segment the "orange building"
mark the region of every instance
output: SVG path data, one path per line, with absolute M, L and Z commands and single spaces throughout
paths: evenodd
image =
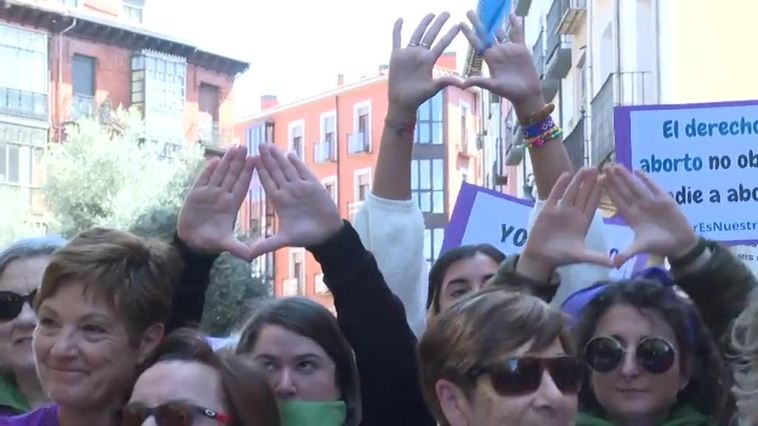
M 118 107 L 138 106 L 144 115 L 147 140 L 163 144 L 163 154 L 169 158 L 187 143 L 202 142 L 212 153 L 233 142 L 233 101 L 231 92 L 235 77 L 249 68 L 247 63 L 199 49 L 192 44 L 150 31 L 141 24 L 146 0 L 4 0 L 0 9 L 0 63 L 4 64 L 0 77 L 0 186 L 13 189 L 29 197 L 34 221 L 45 212 L 38 192 L 44 180 L 41 159 L 48 141 L 63 141 L 65 126 L 78 118 L 107 112 Z
M 237 122 L 236 134 L 254 154 L 261 143 L 272 143 L 284 150 L 296 152 L 316 174 L 333 197 L 343 216 L 351 220 L 360 208 L 370 190 L 384 121 L 387 111 L 387 66 L 382 66 L 378 75 L 345 85 L 340 77 L 334 90 L 285 105 L 278 105 L 274 96 L 264 96 L 261 100 L 262 111 Z M 412 165 L 412 193 L 424 215 L 426 224 L 426 261 L 433 262 L 439 252 L 446 225 L 455 202 L 461 182 L 481 183 L 480 144 L 477 92 L 452 87 L 442 91 L 419 109 Z M 255 261 L 254 270 L 260 278 L 271 281 L 276 296 L 300 295 L 310 297 L 331 308 L 332 299 L 324 285 L 320 268 L 311 255 L 301 248 L 287 248 Z M 254 181 L 249 199 L 243 209 L 240 226 L 254 239 L 275 233 L 275 219 L 259 183 Z M 455 54 L 449 52 L 440 59 L 436 72 L 443 73 L 456 69 Z

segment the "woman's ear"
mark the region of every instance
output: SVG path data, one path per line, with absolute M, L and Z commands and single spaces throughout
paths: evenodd
M 139 363 L 145 362 L 150 355 L 154 352 L 162 340 L 164 335 L 164 324 L 160 323 L 155 323 L 149 327 L 143 332 L 138 349 Z
M 435 393 L 443 414 L 449 425 L 453 426 L 470 425 L 472 408 L 462 389 L 454 383 L 444 379 L 439 379 L 435 385 Z

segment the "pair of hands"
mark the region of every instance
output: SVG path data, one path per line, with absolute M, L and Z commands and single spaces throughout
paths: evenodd
M 613 267 L 619 267 L 633 257 L 641 253 L 649 253 L 674 259 L 682 257 L 697 244 L 698 237 L 673 199 L 643 172 L 636 172 L 636 177 L 622 166 L 614 165 L 605 169 L 605 176 L 599 176 L 598 171 L 592 168 L 581 169 L 572 179 L 566 173 L 558 180 L 532 228 L 527 245 L 519 262 L 519 270 L 532 276 L 547 277 L 556 267 L 576 263 L 590 263 Z M 605 253 L 593 252 L 585 246 L 586 233 L 592 221 L 604 189 L 608 192 L 619 212 L 636 234 L 632 244 L 612 259 Z
M 339 211 L 328 193 L 320 182 L 295 154 L 285 155 L 273 145 L 261 145 L 259 157 L 249 157 L 244 146 L 232 148 L 220 159 L 213 159 L 205 168 L 194 184 L 183 204 L 177 223 L 177 236 L 195 251 L 216 254 L 226 251 L 244 260 L 251 261 L 257 257 L 284 247 L 293 246 L 302 247 L 320 244 L 339 231 L 343 225 Z M 234 229 L 238 211 L 248 193 L 253 174 L 256 169 L 268 200 L 274 206 L 279 222 L 278 231 L 274 236 L 247 244 L 235 239 Z
M 474 29 L 464 23 L 455 25 L 434 44 L 450 15 L 446 12 L 436 18 L 432 13 L 423 19 L 412 35 L 410 44 L 403 48 L 401 40 L 402 20 L 396 20 L 393 32 L 393 48 L 390 62 L 389 85 L 390 112 L 401 115 L 401 119 L 413 119 L 419 106 L 446 86 L 465 88 L 476 86 L 486 89 L 511 101 L 520 117 L 525 117 L 541 109 L 543 104 L 539 77 L 533 63 L 531 53 L 525 42 L 523 26 L 515 15 L 510 16 L 510 32 L 505 43 L 496 42 L 488 48 L 478 35 L 487 33 L 473 10 L 469 11 L 467 15 Z M 448 75 L 434 79 L 433 66 L 461 30 L 474 48 L 481 53 L 488 66 L 491 77 L 476 76 L 463 80 L 456 76 Z M 498 41 L 507 38 L 502 28 L 497 35 Z

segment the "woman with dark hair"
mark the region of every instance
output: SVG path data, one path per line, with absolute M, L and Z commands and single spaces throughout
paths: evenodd
M 251 361 L 235 355 L 215 353 L 201 334 L 194 329 L 178 329 L 165 338 L 138 378 L 128 402 L 121 411 L 121 426 L 142 426 L 151 416 L 157 425 L 188 426 L 198 426 L 202 424 L 223 424 L 229 426 L 280 426 L 276 399 L 263 372 Z
M 0 252 L 0 365 L 4 371 L 0 378 L 0 415 L 19 414 L 49 404 L 49 400 L 40 386 L 34 364 L 31 343 L 31 338 L 36 322 L 36 317 L 31 306 L 31 297 L 36 291 L 41 282 L 43 274 L 53 252 L 65 244 L 65 239 L 54 236 L 20 240 Z
M 575 333 L 578 347 L 589 369 L 588 378 L 580 394 L 580 413 L 577 424 L 590 426 L 611 424 L 696 425 L 722 424 L 729 416 L 732 405 L 728 392 L 731 384 L 723 353 L 728 348 L 717 345 L 725 342 L 731 323 L 743 309 L 755 280 L 745 266 L 725 248 L 698 237 L 672 198 L 640 171 L 636 177 L 620 165 L 606 168 L 608 192 L 621 214 L 635 231 L 635 239 L 630 247 L 618 255 L 614 262 L 621 264 L 636 254 L 646 252 L 667 258 L 672 267 L 673 281 L 665 271 L 654 269 L 646 271 L 641 278 L 597 285 L 576 293 L 566 300 L 563 307 L 576 321 Z M 689 297 L 688 301 L 674 290 L 674 283 Z
M 278 399 L 283 425 L 300 425 L 313 424 L 354 426 L 359 424 L 361 417 L 360 390 L 358 380 L 358 373 L 352 350 L 342 333 L 335 317 L 324 307 L 308 299 L 295 297 L 271 301 L 256 309 L 242 331 L 236 353 L 252 357 L 265 371 Z

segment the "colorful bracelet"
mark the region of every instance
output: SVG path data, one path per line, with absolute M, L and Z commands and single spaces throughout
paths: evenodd
M 555 108 L 555 104 L 551 103 L 544 106 L 541 110 L 536 112 L 532 114 L 524 120 L 523 119 L 520 123 L 523 127 L 527 127 L 535 124 L 540 122 L 544 120 L 552 114 Z
M 551 116 L 549 116 L 544 119 L 532 125 L 522 126 L 522 134 L 525 139 L 533 139 L 543 135 L 548 132 L 557 127 Z
M 526 139 L 525 142 L 528 148 L 536 148 L 541 147 L 551 140 L 561 138 L 563 134 L 563 130 L 558 127 L 554 127 L 554 128 L 543 134 L 534 138 Z

